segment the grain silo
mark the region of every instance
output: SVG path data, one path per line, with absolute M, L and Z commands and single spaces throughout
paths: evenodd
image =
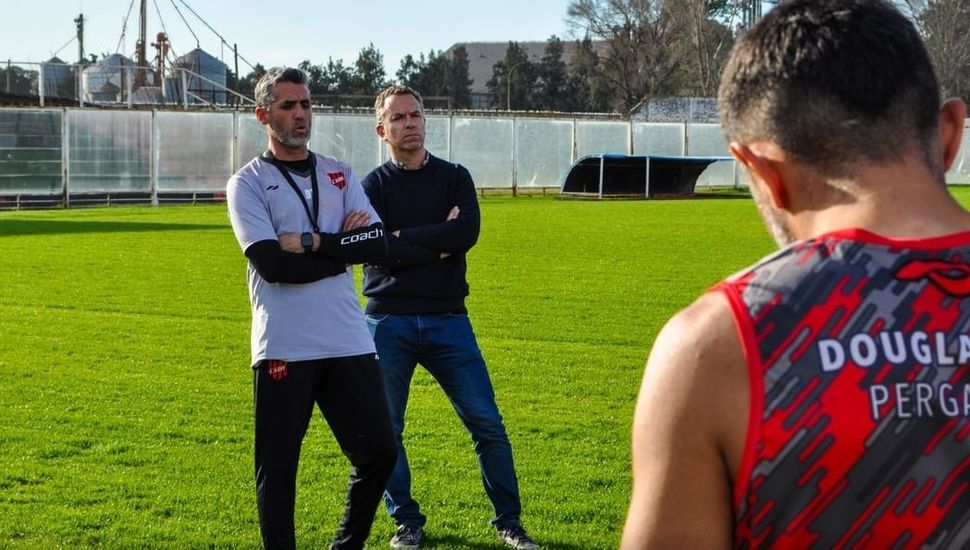
M 199 103 L 222 104 L 227 103 L 226 81 L 227 67 L 223 62 L 207 53 L 199 47 L 176 59 L 173 68 L 173 82 L 166 85 L 166 92 L 170 93 L 173 89 L 178 92 L 178 97 L 182 97 L 181 90 L 183 78 L 188 90 L 188 103 Z
M 68 98 L 76 98 L 77 94 L 77 89 L 74 76 L 75 74 L 73 66 L 66 63 L 56 56 L 41 64 L 41 70 L 43 86 L 43 94 L 45 97 Z
M 115 53 L 83 69 L 81 76 L 84 101 L 93 103 L 104 102 L 110 103 L 121 102 L 123 95 L 129 86 L 128 82 L 134 75 L 135 62 L 121 54 Z

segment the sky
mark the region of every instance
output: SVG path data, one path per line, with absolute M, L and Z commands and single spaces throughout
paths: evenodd
M 235 0 L 231 2 L 211 0 L 147 0 L 147 37 L 150 45 L 158 32 L 167 31 L 174 53 L 181 56 L 198 46 L 233 68 L 232 44 L 238 45 L 240 74 L 247 75 L 251 69 L 245 62 L 266 66 L 296 65 L 305 60 L 324 65 L 330 57 L 352 65 L 361 49 L 372 43 L 383 55 L 388 78 L 394 77 L 404 56 L 446 49 L 456 42 L 488 41 L 493 42 L 545 40 L 554 34 L 562 38 L 574 38 L 566 17 L 568 0 L 489 0 L 483 1 L 411 0 L 407 2 L 364 0 L 327 1 L 323 0 Z M 122 53 L 133 57 L 139 30 L 138 16 L 140 0 L 3 0 L 0 30 L 0 61 L 43 62 L 55 55 L 66 62 L 76 62 L 79 54 L 74 19 L 82 12 L 85 19 L 84 54 Z M 149 46 L 147 57 L 154 58 L 155 50 Z

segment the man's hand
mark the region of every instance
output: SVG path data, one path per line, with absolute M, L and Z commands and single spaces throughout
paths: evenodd
M 284 233 L 277 236 L 282 250 L 289 252 L 301 254 L 305 252 L 301 242 L 301 235 L 297 233 Z M 351 211 L 345 218 L 343 225 L 342 231 L 345 232 L 369 225 L 370 221 L 370 215 L 363 211 Z M 315 252 L 319 250 L 321 243 L 321 239 L 319 233 L 313 233 L 313 246 L 312 250 Z
M 344 221 L 342 231 L 345 232 L 362 227 L 364 227 L 370 224 L 370 216 L 368 213 L 361 211 L 351 211 L 346 217 Z
M 454 206 L 449 212 L 447 216 L 445 221 L 450 221 L 458 218 L 460 211 L 459 206 Z M 444 259 L 450 256 L 451 254 L 447 252 L 442 252 L 440 255 L 440 259 Z
M 305 252 L 301 242 L 301 235 L 297 233 L 283 233 L 278 236 L 280 247 L 283 251 L 300 254 Z M 313 250 L 318 250 L 320 242 L 318 234 L 313 233 L 314 243 Z
M 460 211 L 459 206 L 454 206 L 449 212 L 447 216 L 445 221 L 450 221 L 458 218 Z M 439 259 L 444 259 L 450 256 L 451 254 L 447 252 L 442 252 Z M 391 233 L 394 237 L 400 237 L 400 230 L 396 230 Z

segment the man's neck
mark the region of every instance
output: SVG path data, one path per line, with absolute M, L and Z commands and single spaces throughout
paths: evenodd
M 309 155 L 309 151 L 306 145 L 299 147 L 288 147 L 271 139 L 269 143 L 269 150 L 275 158 L 281 161 L 296 161 L 305 160 Z
M 414 170 L 419 168 L 422 166 L 427 155 L 427 150 L 423 148 L 417 151 L 411 151 L 389 150 L 390 156 L 393 161 L 398 164 L 402 164 L 410 170 Z
M 859 169 L 851 180 L 831 180 L 824 184 L 828 189 L 824 205 L 811 205 L 801 210 L 794 221 L 802 238 L 847 228 L 860 228 L 889 237 L 926 238 L 970 230 L 970 214 L 950 195 L 943 182 L 937 182 L 921 160 L 881 165 L 875 164 Z

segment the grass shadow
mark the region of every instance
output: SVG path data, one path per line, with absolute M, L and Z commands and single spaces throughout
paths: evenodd
M 74 221 L 56 220 L 0 219 L 0 236 L 49 235 L 62 234 L 95 233 L 147 232 L 164 231 L 228 230 L 230 227 L 228 221 L 224 224 L 169 223 L 123 221 L 98 221 L 82 220 Z
M 453 550 L 454 549 L 485 550 L 499 550 L 507 547 L 497 539 L 492 543 L 473 542 L 454 535 L 437 536 L 433 534 L 426 534 L 422 544 L 422 548 L 432 549 L 432 548 Z M 584 546 L 545 539 L 537 539 L 536 541 L 543 550 L 590 550 L 588 546 Z

